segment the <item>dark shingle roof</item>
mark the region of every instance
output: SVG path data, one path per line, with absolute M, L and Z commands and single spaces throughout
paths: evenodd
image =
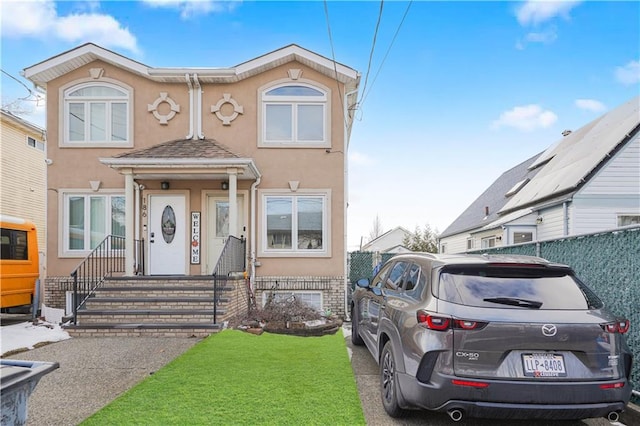
M 234 153 L 225 146 L 214 140 L 210 139 L 200 139 L 196 140 L 190 139 L 180 139 L 166 142 L 147 148 L 125 152 L 114 156 L 114 158 L 127 158 L 131 159 L 138 158 L 172 158 L 176 159 L 199 158 L 221 159 L 226 158 L 240 158 L 240 156 Z
M 518 183 L 526 179 L 532 179 L 541 169 L 528 170 L 528 167 L 543 153 L 539 153 L 534 156 L 505 172 L 491 185 L 451 224 L 441 233 L 440 238 L 445 237 L 472 229 L 479 228 L 497 219 L 498 217 L 497 213 L 511 199 L 505 195 Z M 489 215 L 485 214 L 487 207 L 489 211 Z

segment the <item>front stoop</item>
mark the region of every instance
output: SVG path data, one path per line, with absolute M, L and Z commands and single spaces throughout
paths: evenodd
M 101 287 L 86 302 L 84 309 L 78 310 L 77 323 L 63 326 L 71 337 L 204 337 L 222 330 L 221 322 L 225 316 L 225 306 L 230 300 L 224 294 L 228 289 L 224 284 L 218 283 L 218 303 L 214 311 L 214 283 L 211 277 L 148 277 L 121 277 L 107 278 Z

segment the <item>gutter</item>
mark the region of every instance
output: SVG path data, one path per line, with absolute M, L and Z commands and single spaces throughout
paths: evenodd
M 190 116 L 189 125 L 189 134 L 184 138 L 187 139 L 192 139 L 194 135 L 193 120 L 193 86 L 189 75 L 188 73 L 184 75 L 189 89 Z

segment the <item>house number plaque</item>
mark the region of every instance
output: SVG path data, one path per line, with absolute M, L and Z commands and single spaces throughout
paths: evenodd
M 191 264 L 200 264 L 200 212 L 192 212 L 191 215 Z

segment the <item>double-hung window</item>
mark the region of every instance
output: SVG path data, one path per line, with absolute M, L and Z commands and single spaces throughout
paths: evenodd
M 64 224 L 63 229 L 64 237 L 64 251 L 68 254 L 76 253 L 80 254 L 88 252 L 100 244 L 108 235 L 125 236 L 125 196 L 120 194 L 92 194 L 70 193 L 64 195 Z
M 266 253 L 326 254 L 327 250 L 328 227 L 327 222 L 327 195 L 266 195 L 264 199 L 265 222 L 263 237 L 265 242 L 263 246 Z
M 262 141 L 261 146 L 300 146 L 304 147 L 315 146 L 329 146 L 328 131 L 328 100 L 327 92 L 319 88 L 300 83 L 277 86 L 262 92 Z
M 65 130 L 65 144 L 80 144 L 94 146 L 129 145 L 129 119 L 130 97 L 126 89 L 110 84 L 104 83 L 98 84 L 92 83 L 75 86 L 65 91 L 64 98 Z

